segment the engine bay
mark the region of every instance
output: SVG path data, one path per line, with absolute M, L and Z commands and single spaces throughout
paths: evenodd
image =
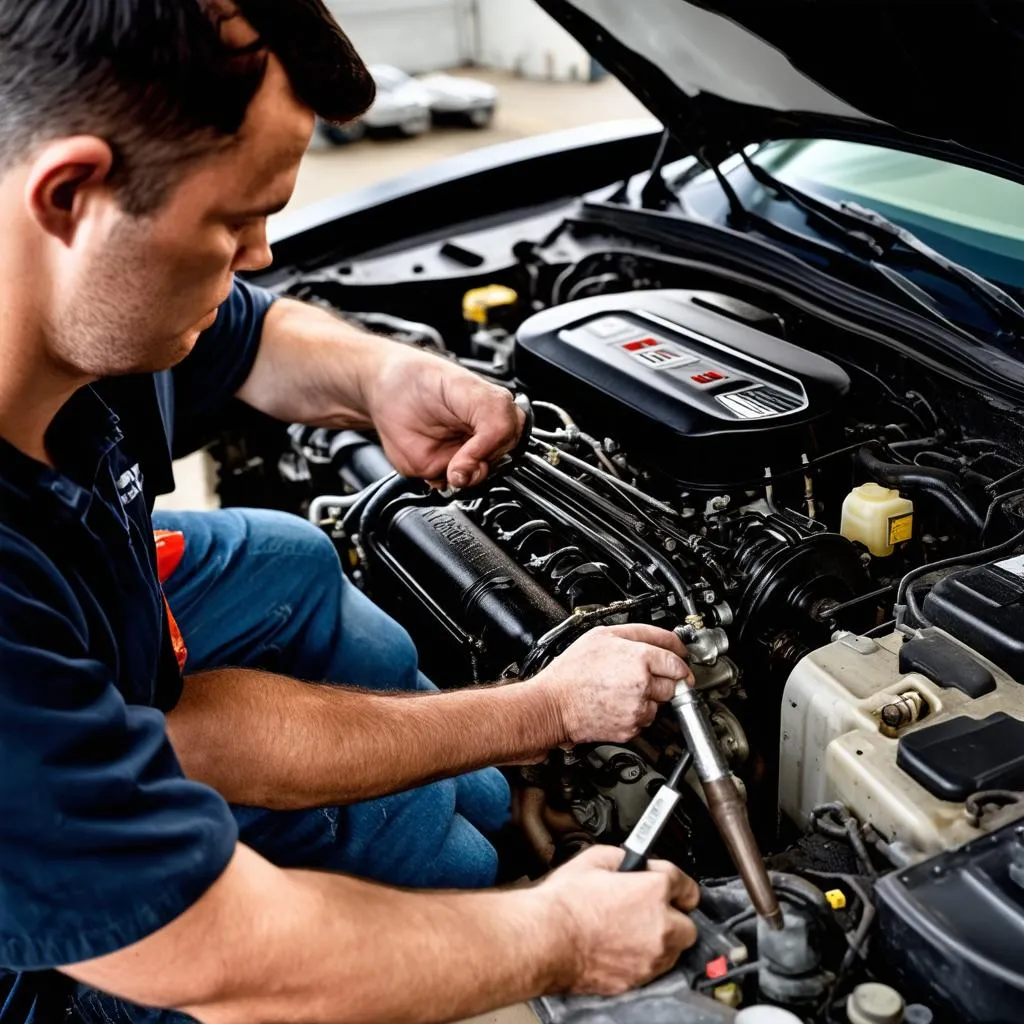
M 698 945 L 669 976 L 625 1000 L 634 1016 L 584 1016 L 587 1001 L 543 1000 L 536 1011 L 549 1020 L 729 1020 L 737 1005 L 775 1004 L 805 1020 L 842 1021 L 859 985 L 879 983 L 898 988 L 903 1007 L 893 1021 L 1011 1021 L 1024 1012 L 1024 676 L 1024 559 L 1012 557 L 1024 529 L 1024 438 L 1018 410 L 890 341 L 796 301 L 649 248 L 633 250 L 598 227 L 542 211 L 520 226 L 482 228 L 312 269 L 292 268 L 270 282 L 277 292 L 317 303 L 382 335 L 382 344 L 410 344 L 459 362 L 529 400 L 530 441 L 477 488 L 448 495 L 394 474 L 373 434 L 284 426 L 248 417 L 214 443 L 223 504 L 275 507 L 307 516 L 330 535 L 353 582 L 411 631 L 425 671 L 441 688 L 528 678 L 594 627 L 638 621 L 674 630 L 684 641 L 722 753 L 741 792 L 787 920 L 785 944 L 764 936 L 692 773 L 657 850 L 702 882 Z M 678 725 L 667 708 L 637 741 L 552 751 L 541 763 L 506 770 L 514 790 L 514 824 L 500 849 L 505 878 L 538 877 L 592 843 L 622 844 L 684 751 Z

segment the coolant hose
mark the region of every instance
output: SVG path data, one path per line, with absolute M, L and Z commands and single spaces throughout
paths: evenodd
M 860 448 L 857 457 L 858 465 L 870 479 L 882 485 L 905 492 L 927 494 L 943 506 L 958 523 L 970 532 L 973 538 L 979 537 L 982 531 L 983 519 L 961 488 L 955 474 L 941 469 L 886 461 L 882 457 L 886 449 L 875 441 Z

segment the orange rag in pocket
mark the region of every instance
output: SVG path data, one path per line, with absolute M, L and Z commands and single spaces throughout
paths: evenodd
M 185 535 L 178 531 L 154 530 L 154 537 L 156 546 L 158 578 L 162 585 L 179 566 L 183 558 L 185 550 Z M 184 671 L 187 655 L 187 647 L 165 596 L 164 597 L 172 645 L 180 670 Z

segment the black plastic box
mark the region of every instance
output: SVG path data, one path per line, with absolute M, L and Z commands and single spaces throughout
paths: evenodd
M 1024 680 L 1024 555 L 952 574 L 936 584 L 924 602 L 924 612 L 931 621 L 997 665 L 1018 681 Z

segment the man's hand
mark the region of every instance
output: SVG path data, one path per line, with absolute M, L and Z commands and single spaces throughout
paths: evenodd
M 567 960 L 567 973 L 558 986 L 562 991 L 613 996 L 647 983 L 672 968 L 683 951 L 693 946 L 698 933 L 684 912 L 694 909 L 699 901 L 699 886 L 671 863 L 653 860 L 645 872 L 616 873 L 625 853 L 611 846 L 599 846 L 589 849 L 552 874 L 536 888 L 537 895 L 556 901 L 558 919 L 562 922 Z
M 400 346 L 381 344 L 379 365 L 366 393 L 368 410 L 392 465 L 405 476 L 419 477 L 436 484 L 462 488 L 479 484 L 486 478 L 491 464 L 516 446 L 524 426 L 524 414 L 516 408 L 511 393 L 450 362 Z
M 680 680 L 693 684 L 693 676 L 685 660 L 685 646 L 674 633 L 650 625 L 633 624 L 596 628 L 588 632 L 534 678 L 533 683 L 547 690 L 568 742 L 577 743 L 630 740 L 654 721 L 659 704 L 671 699 Z

